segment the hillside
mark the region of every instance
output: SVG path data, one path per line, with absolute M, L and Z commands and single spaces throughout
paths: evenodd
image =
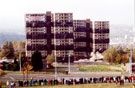
M 0 33 L 0 44 L 1 46 L 4 42 L 5 41 L 12 41 L 17 40 L 15 41 L 20 41 L 25 39 L 25 35 L 14 33 Z

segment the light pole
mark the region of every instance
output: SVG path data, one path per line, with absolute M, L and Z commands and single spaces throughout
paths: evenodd
M 21 65 L 22 62 L 22 57 L 21 59 L 22 55 L 21 57 L 22 52 L 24 52 L 24 50 L 22 49 L 18 50 L 20 51 L 19 54 L 19 60 L 20 64 L 19 65 L 20 69 L 20 73 L 22 69 L 21 70 L 22 64 Z
M 130 63 L 130 70 L 129 70 L 129 76 L 132 76 L 132 49 L 130 50 L 130 58 L 129 58 L 129 63 Z M 132 47 L 131 47 L 132 48 Z
M 68 63 L 68 73 L 70 73 L 70 54 L 69 52 Z
M 129 58 L 129 64 L 130 64 L 129 76 L 132 76 L 132 54 L 133 54 L 133 51 L 132 51 L 132 45 L 133 45 L 133 35 L 131 39 L 131 50 L 130 50 L 130 58 Z M 134 20 L 133 32 L 135 30 L 135 20 Z M 134 6 L 134 9 L 135 9 L 135 6 Z M 135 1 L 134 1 L 135 4 Z M 134 12 L 135 13 L 135 11 Z M 135 18 L 134 19 L 135 19 Z
M 56 35 L 55 22 L 55 15 L 54 17 L 54 48 L 55 60 L 55 79 L 57 79 L 57 68 L 56 65 L 57 67 L 56 62 L 57 62 L 56 55 Z
M 19 55 L 20 67 L 20 73 L 21 71 L 21 50 L 19 54 Z

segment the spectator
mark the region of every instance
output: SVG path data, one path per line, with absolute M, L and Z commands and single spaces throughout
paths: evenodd
M 132 88 L 135 88 L 135 84 L 133 84 Z
M 0 82 L 0 88 L 2 88 L 2 82 Z
M 6 84 L 7 88 L 9 88 L 9 81 L 7 81 Z
M 14 88 L 14 82 L 12 80 L 11 84 L 11 88 Z
M 47 84 L 47 80 L 45 78 L 44 82 L 45 86 Z

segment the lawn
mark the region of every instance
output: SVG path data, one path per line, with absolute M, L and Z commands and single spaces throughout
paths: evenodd
M 78 65 L 78 66 L 80 69 L 80 71 L 85 72 L 109 72 L 107 71 L 112 72 L 121 72 L 121 68 L 120 70 L 121 67 L 116 65 L 117 66 L 113 65 Z
M 38 87 L 40 86 L 32 87 L 26 87 L 29 88 L 132 88 L 133 84 L 134 83 L 127 83 L 123 86 L 120 86 L 120 84 L 110 83 L 101 83 L 103 84 L 100 83 L 98 84 L 84 84 L 80 85 L 82 84 L 76 85 L 65 85 L 51 86 L 44 86 Z M 23 88 L 25 88 L 24 86 Z

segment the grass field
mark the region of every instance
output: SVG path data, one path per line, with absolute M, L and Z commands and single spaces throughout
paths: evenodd
M 101 83 L 103 84 L 100 83 L 98 84 L 84 84 L 80 85 L 82 84 L 76 85 L 65 85 L 51 86 L 44 86 L 38 87 L 40 86 L 32 87 L 26 87 L 29 88 L 132 88 L 133 86 L 133 84 L 131 83 L 127 83 L 123 86 L 119 85 L 121 84 L 107 83 Z M 23 88 L 25 88 L 24 86 Z
M 120 65 L 78 65 L 78 66 L 80 69 L 80 71 L 87 72 L 108 72 L 106 71 L 113 72 L 121 72 L 121 71 L 120 67 L 121 69 Z

